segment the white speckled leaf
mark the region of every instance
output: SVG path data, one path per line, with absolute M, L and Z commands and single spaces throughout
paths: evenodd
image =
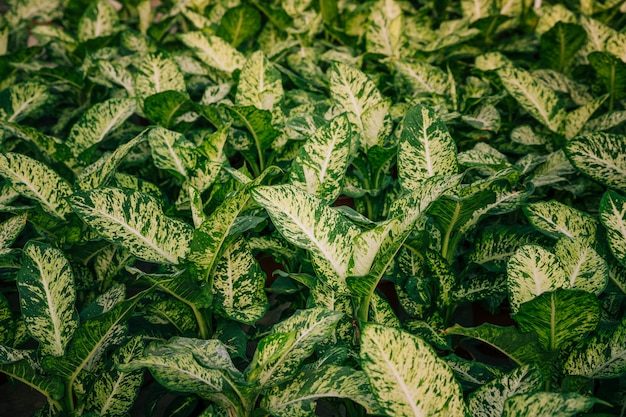
M 424 179 L 439 175 L 455 175 L 458 171 L 456 153 L 456 145 L 443 121 L 437 115 L 433 109 L 421 105 L 417 105 L 408 111 L 403 122 L 403 127 L 398 146 L 398 176 L 403 188 L 409 191 L 415 190 Z
M 110 99 L 96 104 L 89 108 L 72 127 L 66 142 L 68 146 L 77 157 L 84 151 L 101 142 L 106 136 L 109 133 L 117 128 L 135 112 L 137 104 L 136 99 L 127 99 Z
M 572 417 L 590 409 L 598 400 L 594 398 L 586 397 L 579 394 L 571 393 L 537 392 L 517 395 L 506 401 L 502 415 L 502 417 Z
M 74 278 L 69 262 L 60 250 L 41 243 L 31 241 L 25 247 L 24 252 L 26 256 L 18 274 L 17 283 L 20 296 L 20 305 L 23 317 L 27 328 L 32 337 L 39 342 L 42 350 L 45 354 L 60 356 L 64 355 L 66 347 L 78 325 L 78 319 L 74 304 L 76 297 L 74 286 Z
M 188 177 L 188 172 L 196 166 L 197 156 L 194 144 L 185 138 L 183 134 L 157 126 L 148 131 L 147 138 L 150 145 L 153 160 L 156 167 L 168 171 L 180 179 L 184 179 Z
M 579 239 L 570 239 L 564 236 L 555 244 L 554 251 L 567 276 L 568 288 L 583 290 L 598 295 L 603 292 L 608 282 L 609 276 L 609 268 L 607 263 L 591 245 Z
M 290 171 L 290 182 L 310 193 L 316 195 L 329 205 L 339 196 L 350 157 L 350 146 L 352 138 L 352 127 L 345 114 L 343 114 L 334 118 L 327 124 L 318 129 L 315 134 L 307 140 L 303 146 L 299 149 Z
M 78 23 L 78 31 L 77 35 L 80 42 L 99 37 L 107 36 L 114 33 L 119 23 L 119 18 L 114 6 L 109 2 L 105 0 L 100 0 L 90 4 L 81 17 Z
M 461 8 L 463 12 L 463 16 L 471 22 L 487 17 L 493 14 L 494 10 L 494 5 L 492 0 L 461 0 Z
M 206 35 L 199 31 L 194 32 L 187 32 L 180 35 L 180 38 L 185 45 L 190 48 L 197 57 L 203 62 L 211 67 L 230 74 L 234 71 L 243 67 L 246 61 L 245 57 L 235 48 L 221 38 L 213 35 Z
M 70 210 L 65 198 L 72 194 L 72 190 L 69 184 L 64 180 L 50 168 L 38 161 L 22 154 L 8 152 L 0 154 L 0 175 L 9 180 L 13 189 L 23 196 L 34 200 L 41 204 L 42 208 L 48 213 L 58 218 L 63 219 Z
M 390 242 L 384 242 L 393 238 L 397 239 L 397 235 L 401 226 L 400 221 L 392 218 L 392 219 L 382 222 L 370 229 L 363 231 L 356 235 L 353 241 L 353 263 L 350 269 L 350 274 L 356 276 L 363 276 L 368 274 L 376 257 L 381 249 L 381 247 L 386 248 L 383 244 L 387 243 L 388 246 Z
M 123 87 L 127 90 L 129 97 L 135 96 L 134 83 L 132 72 L 126 67 L 118 62 L 114 62 L 102 60 L 98 60 L 97 65 L 103 77 L 112 82 Z
M 4 102 L 0 106 L 0 119 L 4 119 L 8 122 L 17 122 L 38 109 L 50 99 L 51 95 L 46 85 L 32 81 L 25 81 L 11 86 L 0 94 L 0 102 Z
M 392 102 L 388 98 L 366 109 L 362 115 L 363 130 L 361 133 L 361 144 L 366 151 L 375 146 L 384 144 L 385 140 L 392 130 L 392 121 L 389 112 Z
M 158 93 L 171 90 L 181 92 L 186 94 L 186 84 L 182 73 L 174 60 L 159 52 L 160 53 L 150 54 L 144 56 L 134 64 L 135 68 L 133 89 L 136 95 L 142 99 Z
M 373 54 L 381 54 L 388 57 L 399 57 L 401 50 L 403 38 L 403 19 L 402 10 L 398 4 L 393 0 L 380 0 L 375 3 L 371 9 L 369 17 L 369 24 L 366 30 L 366 52 Z
M 560 238 L 564 236 L 571 239 L 576 238 L 580 238 L 587 242 L 595 242 L 595 238 L 598 225 L 597 221 L 589 215 L 555 200 L 541 201 L 529 204 L 523 207 L 524 212 L 530 223 L 542 233 L 553 238 Z
M 591 379 L 609 379 L 622 376 L 626 371 L 626 327 L 623 322 L 616 326 L 602 327 L 589 337 L 580 341 L 579 345 L 572 351 L 564 364 L 564 370 L 566 374 L 584 376 Z
M 605 102 L 609 95 L 604 95 L 589 102 L 567 113 L 562 126 L 562 132 L 567 140 L 574 138 L 581 130 L 589 120 L 596 110 Z
M 340 213 L 325 205 L 322 201 L 292 185 L 278 185 L 258 187 L 252 190 L 252 196 L 255 201 L 267 210 L 274 224 L 282 235 L 290 242 L 323 258 L 329 262 L 335 272 L 341 277 L 346 277 L 353 251 L 352 242 L 355 236 L 359 233 L 359 229 L 343 217 Z
M 509 300 L 513 313 L 517 313 L 521 304 L 531 300 L 543 293 L 548 291 L 552 291 L 558 288 L 565 288 L 569 287 L 568 277 L 565 271 L 554 254 L 541 246 L 533 245 L 525 245 L 518 248 L 508 261 L 507 270 L 507 284 L 509 296 Z
M 446 95 L 449 89 L 448 76 L 444 71 L 437 67 L 417 59 L 413 62 L 395 61 L 393 64 L 396 70 L 396 77 L 411 89 L 413 95 L 424 93 L 442 95 Z
M 607 190 L 603 196 L 600 205 L 600 220 L 606 229 L 607 239 L 611 252 L 622 265 L 626 265 L 626 198 L 613 191 Z
M 3 255 L 11 251 L 10 247 L 21 232 L 26 224 L 27 217 L 25 213 L 21 215 L 11 217 L 0 224 L 0 255 Z
M 610 187 L 619 189 L 621 191 L 626 191 L 626 141 L 624 136 L 600 132 L 577 136 L 566 144 L 565 151 L 572 164 L 580 171 L 597 181 Z
M 277 69 L 273 67 L 262 51 L 255 51 L 248 59 L 243 67 L 239 77 L 239 81 L 235 98 L 235 104 L 242 106 L 254 106 L 259 109 L 264 110 L 272 110 L 282 99 L 284 93 L 280 73 Z
M 100 235 L 113 242 L 121 245 L 138 258 L 151 262 L 166 262 L 176 264 L 187 254 L 192 236 L 192 228 L 184 222 L 166 217 L 155 199 L 148 195 L 138 192 L 128 192 L 114 188 L 105 188 L 76 193 L 70 199 L 70 204 L 77 214 Z
M 361 354 L 362 367 L 368 378 L 379 405 L 387 415 L 402 417 L 407 416 L 423 417 L 428 416 L 465 417 L 467 412 L 460 387 L 448 365 L 438 357 L 429 345 L 421 339 L 404 331 L 375 324 L 365 324 L 361 329 Z

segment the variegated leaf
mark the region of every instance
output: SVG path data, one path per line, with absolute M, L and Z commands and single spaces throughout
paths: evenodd
M 626 62 L 626 51 L 625 53 L 626 45 L 626 36 L 623 32 L 618 32 L 612 34 L 607 40 L 605 45 L 606 51 L 614 55 L 619 58 L 624 62 Z
M 80 119 L 73 125 L 66 142 L 76 157 L 93 146 L 101 142 L 109 133 L 117 128 L 135 112 L 137 104 L 136 99 L 110 99 L 96 104 L 83 113 Z
M 150 262 L 167 262 L 176 264 L 187 254 L 192 236 L 192 228 L 185 223 L 164 216 L 161 208 L 155 199 L 148 195 L 138 192 L 127 192 L 114 188 L 105 188 L 76 193 L 70 199 L 70 204 L 77 214 L 100 235 L 111 241 L 120 245 L 127 249 L 136 257 Z
M 565 111 L 556 93 L 551 89 L 541 84 L 531 75 L 527 71 L 508 66 L 496 70 L 504 86 L 512 97 L 514 97 L 523 108 L 531 114 L 534 118 L 554 132 L 558 132 L 562 124 L 565 117 Z
M 24 214 L 20 215 L 11 217 L 0 224 L 0 256 L 5 254 L 11 251 L 10 247 L 21 232 L 26 224 L 27 216 Z
M 391 219 L 380 223 L 372 228 L 361 232 L 354 237 L 353 242 L 353 259 L 350 270 L 350 274 L 358 277 L 366 275 L 369 273 L 375 259 L 384 243 L 392 237 L 397 238 L 397 232 L 400 226 L 400 222 L 396 219 Z
M 361 356 L 362 367 L 369 380 L 371 387 L 380 407 L 389 415 L 398 416 L 413 416 L 417 417 L 428 416 L 466 416 L 467 412 L 460 387 L 451 370 L 422 339 L 400 330 L 375 324 L 365 324 L 361 329 Z
M 15 336 L 16 324 L 11 306 L 4 295 L 0 294 L 0 346 L 12 346 L 13 340 Z M 0 363 L 7 363 L 14 362 L 14 360 L 7 361 L 6 358 L 14 356 L 5 354 L 8 351 L 4 350 L 0 357 Z M 20 357 L 19 359 L 15 358 L 15 361 L 23 358 Z
M 607 284 L 609 275 L 609 268 L 606 262 L 598 252 L 591 246 L 587 243 L 579 239 L 570 239 L 564 236 L 556 244 L 554 248 L 554 252 L 559 261 L 566 273 L 568 285 L 565 288 L 577 289 L 589 292 L 598 295 L 603 292 Z
M 20 296 L 20 303 L 22 314 L 29 332 L 40 344 L 42 351 L 46 354 L 57 356 L 62 356 L 78 325 L 78 316 L 74 306 L 76 297 L 73 272 L 68 261 L 60 250 L 31 240 L 25 247 L 24 252 L 26 256 L 17 277 L 17 283 Z
M 346 277 L 353 251 L 352 242 L 355 236 L 359 233 L 359 229 L 344 218 L 341 214 L 327 206 L 320 200 L 292 185 L 269 186 L 259 187 L 252 190 L 252 196 L 255 201 L 267 210 L 274 224 L 281 234 L 290 242 L 319 256 L 328 261 L 339 277 Z
M 126 89 L 129 97 L 135 97 L 134 82 L 132 72 L 125 66 L 117 62 L 113 62 L 105 60 L 99 60 L 97 64 L 102 75 L 108 80 Z
M 541 232 L 548 236 L 558 239 L 564 236 L 571 239 L 578 238 L 591 243 L 595 242 L 598 223 L 594 218 L 587 214 L 555 200 L 543 201 L 529 204 L 523 207 L 524 213 L 531 224 Z
M 420 60 L 416 60 L 413 62 L 398 61 L 393 62 L 396 72 L 395 77 L 403 84 L 407 86 L 412 95 L 419 95 L 425 93 L 429 94 L 446 95 L 449 89 L 448 78 L 446 73 L 438 67 L 429 64 Z
M 558 22 L 549 30 L 541 35 L 540 42 L 541 60 L 544 65 L 560 72 L 564 72 L 577 52 L 586 42 L 586 31 L 579 25 L 574 23 Z
M 239 81 L 235 98 L 235 104 L 242 106 L 254 106 L 259 109 L 271 111 L 281 101 L 284 94 L 283 89 L 280 72 L 275 68 L 271 64 L 262 51 L 255 51 L 248 59 L 243 67 L 239 77 Z
M 473 390 L 503 375 L 503 371 L 498 367 L 477 361 L 463 358 L 454 354 L 451 354 L 442 358 L 451 368 L 458 382 L 460 383 L 463 390 Z
M 363 130 L 361 133 L 361 146 L 367 151 L 384 143 L 385 140 L 392 130 L 392 121 L 389 112 L 392 103 L 390 99 L 386 99 L 366 109 L 363 113 L 361 118 L 363 126 Z
M 589 121 L 583 126 L 582 131 L 583 134 L 587 134 L 600 131 L 605 131 L 613 128 L 620 125 L 626 121 L 626 111 L 612 111 L 614 112 L 606 113 L 602 114 L 595 118 Z
M 600 220 L 606 229 L 607 235 L 607 239 L 611 252 L 622 265 L 626 265 L 626 198 L 613 191 L 607 190 L 603 196 L 600 205 Z
M 299 365 L 312 354 L 317 344 L 326 340 L 330 337 L 338 322 L 343 316 L 342 312 L 328 310 L 321 308 L 314 308 L 305 310 L 299 310 L 287 319 L 280 322 L 273 327 L 271 333 L 260 341 L 252 361 L 246 371 L 248 381 L 255 381 L 260 387 L 267 388 L 279 385 L 291 379 L 298 371 Z
M 404 189 L 411 191 L 416 190 L 420 183 L 427 178 L 439 175 L 455 175 L 458 171 L 456 156 L 456 145 L 443 121 L 437 115 L 433 109 L 418 104 L 406 113 L 398 146 L 398 176 Z
M 62 409 L 61 401 L 63 397 L 64 389 L 63 379 L 49 375 L 43 376 L 33 368 L 26 358 L 24 360 L 9 364 L 0 364 L 0 372 L 15 380 L 19 381 L 34 389 L 43 395 L 47 401 L 54 409 L 58 410 Z
M 213 35 L 205 35 L 203 32 L 197 31 L 195 32 L 187 32 L 180 35 L 180 38 L 185 45 L 192 50 L 195 55 L 203 62 L 211 67 L 229 74 L 238 69 L 240 69 L 244 66 L 246 59 L 240 52 L 221 38 Z
M 619 377 L 626 373 L 626 325 L 622 322 L 616 326 L 604 327 L 600 327 L 597 331 L 589 337 L 581 340 L 579 344 L 569 355 L 564 364 L 564 371 L 570 375 L 579 375 L 591 379 L 609 379 Z
M 539 391 L 543 388 L 544 378 L 538 368 L 531 365 L 526 365 L 517 368 L 509 373 L 478 388 L 475 392 L 471 394 L 468 400 L 469 411 L 473 417 L 501 417 L 505 402 L 509 398 L 515 395 L 525 393 L 531 393 Z
M 218 34 L 235 47 L 237 47 L 243 42 L 254 36 L 261 27 L 261 16 L 259 10 L 251 5 L 243 3 L 228 9 L 219 22 Z
M 493 0 L 461 0 L 461 8 L 463 12 L 463 16 L 471 22 L 473 22 L 482 18 L 488 17 L 493 14 L 494 10 L 494 4 Z
M 266 276 L 259 264 L 250 251 L 249 247 L 243 239 L 238 239 L 224 251 L 220 261 L 217 265 L 213 277 L 214 308 L 226 317 L 235 321 L 251 325 L 264 315 L 268 307 L 268 302 L 264 289 Z
M 89 5 L 80 19 L 78 23 L 78 41 L 83 42 L 95 38 L 112 35 L 116 31 L 119 24 L 119 18 L 114 6 L 109 2 L 105 0 L 98 0 Z
M 567 274 L 554 254 L 541 246 L 533 245 L 525 245 L 518 248 L 508 261 L 507 268 L 507 284 L 509 295 L 509 300 L 513 313 L 517 313 L 522 304 L 535 298 L 545 292 L 553 291 L 559 288 L 569 288 L 569 283 Z
M 33 81 L 27 81 L 13 85 L 0 93 L 0 119 L 5 120 L 10 123 L 19 121 L 30 114 L 37 111 L 41 107 L 52 97 L 46 85 Z
M 143 103 L 143 111 L 146 117 L 155 124 L 168 128 L 172 128 L 180 126 L 184 126 L 197 120 L 199 115 L 196 111 L 194 104 L 186 93 L 172 90 L 168 90 L 146 97 Z
M 63 219 L 70 210 L 65 198 L 72 194 L 72 190 L 69 184 L 58 175 L 55 171 L 38 161 L 22 154 L 8 152 L 0 154 L 0 174 L 10 181 L 12 188 L 20 194 L 38 202 L 46 212 L 58 218 Z
M 291 167 L 290 176 L 291 183 L 300 187 L 309 193 L 316 195 L 328 204 L 332 203 L 339 195 L 351 154 L 352 129 L 347 117 L 343 114 L 336 117 L 323 127 L 319 128 L 313 136 L 309 138 L 299 150 Z
M 610 187 L 619 189 L 621 191 L 626 191 L 626 140 L 624 140 L 624 136 L 599 132 L 579 136 L 571 140 L 565 147 L 566 154 L 574 166 L 580 171 L 597 181 Z
M 316 400 L 326 398 L 347 398 L 364 406 L 369 413 L 378 413 L 378 406 L 371 391 L 368 380 L 362 371 L 355 371 L 354 369 L 330 364 L 319 367 L 311 371 L 302 372 L 293 378 L 286 386 L 274 387 L 267 392 L 262 401 L 261 407 L 278 417 L 302 417 L 311 415 L 315 408 Z
M 194 311 L 186 304 L 176 299 L 169 298 L 151 302 L 146 308 L 147 316 L 159 323 L 167 323 L 174 327 L 179 335 L 194 335 L 198 334 L 198 323 L 194 315 Z
M 380 0 L 375 3 L 371 9 L 369 17 L 369 24 L 366 31 L 366 52 L 373 54 L 381 54 L 387 57 L 399 57 L 401 51 L 403 38 L 403 17 L 402 10 L 397 2 L 393 0 Z
M 135 68 L 133 89 L 136 95 L 143 99 L 149 96 L 162 92 L 171 90 L 181 92 L 186 94 L 186 85 L 183 75 L 175 61 L 171 58 L 160 52 L 153 54 L 148 54 L 134 64 Z
M 550 292 L 545 292 L 518 307 L 513 317 L 518 324 L 521 331 L 526 332 L 535 332 L 538 336 L 539 342 L 544 349 L 551 351 L 559 350 L 571 342 L 579 340 L 597 327 L 600 319 L 600 306 L 597 297 L 593 294 L 581 291 L 562 289 Z
M 605 102 L 608 96 L 604 95 L 589 102 L 567 113 L 562 126 L 562 132 L 567 139 L 571 139 L 575 137 L 587 123 L 596 110 Z
M 590 409 L 599 400 L 574 393 L 537 392 L 516 395 L 505 402 L 502 417 L 525 417 L 529 416 L 562 417 L 572 417 Z
M 122 284 L 114 284 L 111 288 L 101 294 L 91 303 L 85 307 L 83 309 L 80 313 L 81 322 L 84 322 L 90 319 L 108 312 L 125 299 L 126 293 L 126 287 Z
M 153 160 L 156 167 L 168 171 L 180 179 L 184 179 L 188 177 L 188 172 L 196 166 L 197 156 L 194 144 L 188 140 L 180 133 L 157 126 L 148 131 L 146 135 L 150 147 Z
M 38 129 L 14 123 L 7 122 L 0 120 L 0 129 L 25 141 L 32 143 L 56 161 L 63 163 L 70 168 L 74 168 L 75 161 L 73 161 L 71 151 L 63 140 L 56 137 L 47 135 Z

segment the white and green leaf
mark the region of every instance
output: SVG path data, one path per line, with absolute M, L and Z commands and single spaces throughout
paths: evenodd
M 83 42 L 92 39 L 111 35 L 116 32 L 119 22 L 119 18 L 114 6 L 109 2 L 105 0 L 98 0 L 89 5 L 81 17 L 78 23 L 78 30 L 77 35 L 80 42 Z
M 181 179 L 185 179 L 189 176 L 188 172 L 195 168 L 198 155 L 197 155 L 194 144 L 186 138 L 183 134 L 157 126 L 149 130 L 146 135 L 150 148 L 155 167 L 166 170 Z
M 12 245 L 23 229 L 26 224 L 27 217 L 25 214 L 14 216 L 9 218 L 0 224 L 0 256 L 10 252 L 11 250 L 10 246 Z
M 626 265 L 626 198 L 614 191 L 608 190 L 603 195 L 600 205 L 600 220 L 605 227 L 607 235 L 608 244 L 611 252 L 622 265 Z
M 18 122 L 29 115 L 37 111 L 51 99 L 52 95 L 45 84 L 40 83 L 33 81 L 26 81 L 12 86 L 0 93 L 0 118 L 9 122 Z
M 411 62 L 397 60 L 393 64 L 396 71 L 395 77 L 408 88 L 412 95 L 429 94 L 446 95 L 449 89 L 448 76 L 445 72 L 438 67 L 419 60 Z
M 204 63 L 213 68 L 229 74 L 238 69 L 242 69 L 246 61 L 245 57 L 236 49 L 221 38 L 214 35 L 205 35 L 203 32 L 198 31 L 194 32 L 187 32 L 180 35 L 181 41 Z
M 576 137 L 566 144 L 565 151 L 572 164 L 580 171 L 595 180 L 609 187 L 618 189 L 626 192 L 626 140 L 624 140 L 624 136 L 600 132 L 581 135 Z
M 240 74 L 235 99 L 236 104 L 242 106 L 254 106 L 262 110 L 273 110 L 276 105 L 280 103 L 284 94 L 280 72 L 275 68 L 271 64 L 262 51 L 257 51 L 250 56 L 243 67 Z
M 589 292 L 598 295 L 603 292 L 608 282 L 609 276 L 609 268 L 607 263 L 599 253 L 590 245 L 580 239 L 571 239 L 564 237 L 555 243 L 554 252 L 560 263 L 565 271 L 569 285 L 565 288 L 577 289 Z
M 133 90 L 136 95 L 141 98 L 145 98 L 158 93 L 166 91 L 178 91 L 186 94 L 186 86 L 183 74 L 174 60 L 164 54 L 160 53 L 150 54 L 144 56 L 134 64 L 135 69 L 134 74 Z
M 404 39 L 403 24 L 404 24 L 402 10 L 397 2 L 393 0 L 383 0 L 375 2 L 370 11 L 369 19 L 369 24 L 366 30 L 366 52 L 373 54 L 381 54 L 387 57 L 399 57 L 402 49 L 402 43 Z
M 538 230 L 545 235 L 558 239 L 564 236 L 571 239 L 580 238 L 590 243 L 594 243 L 598 224 L 596 220 L 589 215 L 563 203 L 555 200 L 551 200 L 527 204 L 523 209 L 526 216 L 530 223 Z
M 620 377 L 626 373 L 626 327 L 623 322 L 616 326 L 602 327 L 589 337 L 580 341 L 579 345 L 571 351 L 567 359 L 564 364 L 564 370 L 567 374 L 583 376 L 590 379 L 608 379 Z
M 539 392 L 533 393 L 519 394 L 506 401 L 502 415 L 502 417 L 524 417 L 529 416 L 562 417 L 572 417 L 590 409 L 599 400 L 574 393 Z

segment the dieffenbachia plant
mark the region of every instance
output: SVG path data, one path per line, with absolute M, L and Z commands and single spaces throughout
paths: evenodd
M 453 0 L 430 2 L 329 0 L 156 2 L 147 0 L 48 1 L 10 0 L 0 11 L 0 373 L 41 393 L 47 404 L 35 415 L 108 417 L 133 415 L 208 416 L 530 416 L 619 415 L 624 410 L 626 266 L 626 43 L 623 1 L 537 2 L 526 0 Z M 477 316 L 486 312 L 498 318 L 486 322 Z

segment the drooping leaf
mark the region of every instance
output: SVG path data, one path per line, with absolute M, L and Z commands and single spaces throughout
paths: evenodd
M 557 239 L 564 236 L 571 239 L 578 238 L 591 243 L 595 242 L 597 226 L 597 221 L 587 214 L 569 206 L 556 200 L 549 200 L 528 204 L 523 207 L 524 212 L 530 223 L 542 233 L 553 238 Z
M 194 32 L 186 32 L 180 35 L 181 40 L 200 60 L 211 67 L 229 74 L 238 69 L 241 69 L 245 63 L 245 57 L 231 45 L 218 36 L 210 35 L 206 35 L 199 31 Z
M 134 77 L 134 91 L 137 96 L 144 99 L 155 94 L 167 91 L 177 91 L 186 94 L 186 85 L 183 75 L 175 61 L 171 58 L 160 52 L 153 54 L 148 54 L 134 64 L 135 68 Z
M 114 7 L 110 2 L 103 0 L 98 0 L 89 5 L 81 17 L 78 23 L 78 32 L 77 34 L 79 41 L 83 42 L 95 38 L 109 36 L 115 32 L 119 23 L 119 18 L 117 12 Z
M 47 135 L 37 129 L 15 123 L 7 122 L 0 120 L 0 129 L 23 140 L 33 143 L 46 154 L 56 161 L 62 162 L 70 168 L 73 166 L 74 162 L 71 157 L 72 153 L 64 141 L 56 137 Z
M 22 231 L 26 223 L 27 216 L 24 214 L 11 217 L 0 224 L 0 255 L 3 255 L 11 251 L 10 247 Z
M 271 64 L 262 51 L 257 51 L 250 56 L 243 67 L 240 74 L 235 101 L 238 106 L 253 106 L 262 110 L 272 110 L 281 101 L 284 94 L 283 89 L 280 72 L 275 68 Z
M 19 381 L 36 390 L 44 396 L 49 403 L 57 410 L 62 410 L 61 401 L 64 391 L 64 387 L 63 380 L 55 376 L 48 375 L 44 376 L 37 372 L 25 358 L 23 360 L 9 364 L 0 364 L 0 371 L 15 380 Z
M 47 245 L 32 241 L 25 246 L 24 252 L 26 257 L 18 274 L 17 283 L 20 296 L 20 303 L 22 314 L 29 332 L 34 339 L 38 341 L 43 352 L 55 356 L 60 356 L 64 355 L 66 347 L 78 325 L 78 318 L 74 305 L 76 297 L 73 274 L 69 262 L 60 250 Z
M 127 192 L 114 188 L 105 188 L 75 193 L 70 199 L 70 204 L 77 214 L 100 235 L 113 242 L 122 246 L 138 258 L 152 262 L 166 262 L 176 264 L 187 254 L 192 236 L 192 228 L 183 222 L 164 216 L 161 207 L 151 196 L 138 192 Z
M 404 189 L 411 191 L 415 190 L 422 181 L 428 178 L 439 175 L 453 175 L 457 173 L 456 146 L 446 126 L 432 109 L 421 105 L 417 105 L 407 112 L 403 123 L 403 127 L 398 146 L 398 177 Z
M 244 3 L 229 9 L 220 20 L 220 25 L 217 33 L 234 47 L 236 48 L 240 45 L 254 36 L 261 27 L 261 16 L 258 10 L 250 5 Z
M 42 163 L 27 156 L 17 153 L 8 152 L 0 154 L 0 174 L 10 181 L 12 188 L 23 196 L 33 199 L 39 203 L 46 212 L 62 220 L 69 211 L 69 206 L 66 201 L 65 198 L 72 194 L 72 190 L 69 184 L 64 180 L 54 171 Z
M 523 417 L 531 415 L 539 417 L 572 417 L 582 412 L 589 410 L 599 400 L 574 393 L 537 392 L 516 395 L 505 402 L 502 417 Z
M 369 380 L 371 387 L 380 407 L 389 415 L 400 416 L 465 416 L 467 412 L 460 387 L 456 381 L 451 370 L 422 339 L 400 330 L 375 324 L 365 324 L 361 329 L 361 355 L 362 367 Z
M 616 326 L 604 327 L 600 328 L 588 338 L 582 339 L 578 345 L 569 355 L 564 364 L 564 369 L 567 374 L 572 375 L 580 375 L 592 379 L 608 379 L 618 377 L 622 375 L 626 372 L 626 327 L 623 322 Z

